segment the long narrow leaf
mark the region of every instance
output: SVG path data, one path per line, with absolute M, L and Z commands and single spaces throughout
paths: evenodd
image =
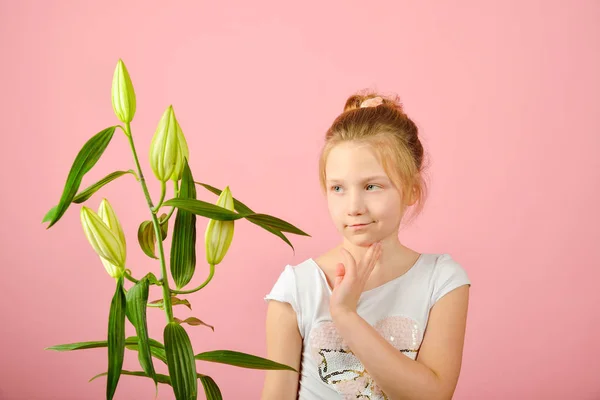
M 222 396 L 221 392 L 219 388 L 215 382 L 210 376 L 200 375 L 199 378 L 204 388 L 205 394 L 207 400 L 222 400 Z
M 246 219 L 252 222 L 259 222 L 281 231 L 295 234 L 305 236 L 311 236 L 289 223 L 279 218 L 264 214 L 254 214 L 245 216 Z
M 134 175 L 138 179 L 136 173 L 132 169 L 125 171 L 116 171 L 109 174 L 97 182 L 89 186 L 85 189 L 76 195 L 72 202 L 79 204 L 84 202 L 87 200 L 100 189 L 107 184 L 122 176 L 126 174 L 130 174 Z
M 149 281 L 147 277 L 144 277 L 135 284 L 126 294 L 127 303 L 126 312 L 127 317 L 135 328 L 139 342 L 139 347 L 138 358 L 141 366 L 145 373 L 152 378 L 157 386 L 156 375 L 152 360 L 151 350 L 149 341 L 146 314 L 149 290 Z
M 233 197 L 234 205 L 234 209 L 238 212 L 242 214 L 253 214 L 254 212 L 247 206 L 238 200 L 234 198 Z M 220 196 L 222 190 L 212 186 L 211 185 L 199 182 L 194 182 L 204 187 L 206 187 L 205 188 L 218 196 Z
M 173 235 L 170 256 L 170 265 L 171 273 L 177 289 L 180 289 L 189 283 L 193 276 L 195 271 L 196 261 L 196 215 L 184 209 L 179 208 L 177 212 L 173 230 Z M 180 193 L 178 198 L 185 199 L 196 199 L 196 190 L 192 174 L 187 159 L 184 159 L 184 165 Z
M 102 341 L 97 341 L 77 342 L 73 343 L 56 345 L 45 348 L 45 350 L 52 350 L 61 352 L 66 351 L 81 350 L 85 349 L 98 348 L 103 348 L 108 346 L 108 342 L 106 340 Z M 138 345 L 138 339 L 136 336 L 132 336 L 125 339 L 125 345 Z M 159 342 L 153 339 L 149 339 L 149 344 L 153 347 L 164 349 L 164 346 Z
M 282 239 L 286 243 L 295 251 L 294 247 L 290 241 L 281 231 L 276 229 L 257 220 L 250 220 L 248 221 L 256 225 L 257 225 Z M 234 209 L 238 212 L 242 214 L 255 214 L 253 210 L 240 201 L 233 197 L 234 205 Z M 199 182 L 195 182 L 218 196 L 221 194 L 222 190 L 208 184 L 203 183 Z
M 131 174 L 135 175 L 135 171 L 131 170 L 125 171 L 116 171 L 108 175 L 99 181 L 92 185 L 88 187 L 79 193 L 73 198 L 72 203 L 76 203 L 79 204 L 84 202 L 87 200 L 96 192 L 102 187 L 108 183 L 125 174 L 131 173 Z M 57 210 L 57 206 L 53 206 L 44 217 L 42 222 L 46 222 L 51 221 L 54 217 Z
M 174 318 L 175 321 L 180 324 L 185 323 L 194 326 L 202 325 L 212 329 L 213 333 L 215 331 L 214 326 L 207 324 L 195 317 L 189 317 L 184 320 L 181 320 L 177 318 Z
M 205 391 L 205 393 L 207 400 L 222 400 L 221 392 L 219 388 L 213 379 L 209 376 L 197 374 L 197 378 L 200 379 Z M 170 377 L 166 375 L 162 374 L 157 374 L 157 381 L 162 384 L 173 385 Z M 148 377 L 143 371 L 134 371 L 122 370 L 122 374 L 131 376 Z M 91 382 L 100 377 L 108 375 L 106 372 L 95 375 L 88 381 Z
M 295 251 L 294 247 L 288 238 L 280 231 L 267 225 L 261 223 L 256 221 L 249 220 L 250 222 L 255 224 L 261 227 L 267 231 L 279 237 L 285 242 Z
M 164 348 L 160 348 L 152 346 L 150 346 L 151 355 L 161 361 L 167 364 L 167 360 L 166 355 Z M 134 351 L 139 351 L 139 347 L 136 343 L 131 345 L 126 345 L 126 349 Z
M 134 371 L 122 370 L 121 373 L 123 375 L 138 376 L 145 377 L 149 377 L 145 372 L 141 371 Z M 171 381 L 169 376 L 161 374 L 156 374 L 156 382 L 171 385 Z M 98 374 L 91 378 L 89 381 L 90 382 L 102 376 L 106 376 L 108 374 L 107 372 L 103 372 L 103 373 Z
M 171 304 L 172 306 L 179 305 L 184 305 L 190 309 L 191 310 L 192 308 L 190 303 L 189 300 L 185 299 L 180 299 L 174 296 L 171 296 Z M 148 306 L 153 307 L 157 307 L 161 309 L 164 309 L 164 299 L 157 299 L 159 300 L 155 300 L 148 303 Z
M 173 389 L 177 400 L 196 400 L 198 393 L 197 373 L 192 346 L 188 335 L 184 328 L 176 322 L 170 322 L 165 326 L 164 333 L 165 348 L 168 364 L 168 369 L 172 382 Z
M 125 346 L 125 325 L 126 303 L 126 297 L 123 288 L 123 279 L 121 276 L 117 282 L 115 293 L 112 300 L 109 313 L 108 336 L 108 375 L 106 391 L 106 396 L 107 400 L 111 400 L 115 393 L 122 369 Z
M 70 205 L 78 190 L 84 175 L 92 169 L 99 159 L 110 142 L 114 134 L 116 127 L 113 126 L 105 129 L 95 135 L 87 141 L 77 155 L 71 167 L 59 202 L 50 220 L 50 223 L 46 229 L 52 227 L 64 214 Z
M 174 198 L 164 202 L 163 205 L 176 207 L 179 209 L 183 209 L 198 215 L 217 220 L 228 221 L 237 220 L 245 217 L 245 214 L 239 214 L 216 205 L 199 200 L 189 199 Z
M 215 351 L 206 352 L 195 355 L 195 359 L 205 361 L 221 363 L 250 369 L 271 370 L 286 370 L 297 371 L 296 369 L 261 357 L 239 352 L 227 350 L 219 350 Z

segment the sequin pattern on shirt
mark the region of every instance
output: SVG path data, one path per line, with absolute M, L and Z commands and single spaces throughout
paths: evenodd
M 310 334 L 310 340 L 311 352 L 317 366 L 320 379 L 327 385 L 331 387 L 346 399 L 357 399 L 384 400 L 388 398 L 371 377 L 360 361 L 352 352 L 338 332 L 333 322 L 329 321 L 314 327 Z M 403 316 L 390 316 L 380 320 L 374 326 L 377 332 L 381 335 L 396 349 L 412 359 L 415 359 L 423 337 L 423 333 L 418 323 L 409 317 Z

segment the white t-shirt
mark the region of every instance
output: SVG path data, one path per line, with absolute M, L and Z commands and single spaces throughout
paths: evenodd
M 303 340 L 298 399 L 303 400 L 325 400 L 367 398 L 373 400 L 383 400 L 387 398 L 337 332 L 329 311 L 329 302 L 331 291 L 324 273 L 313 259 L 309 258 L 296 266 L 286 265 L 271 291 L 264 299 L 289 303 L 296 313 L 299 330 Z M 382 285 L 362 293 L 357 308 L 357 313 L 370 324 L 399 351 L 414 360 L 417 356 L 421 344 L 431 308 L 443 296 L 461 285 L 470 285 L 470 281 L 464 269 L 447 254 L 430 254 L 424 253 L 405 274 Z

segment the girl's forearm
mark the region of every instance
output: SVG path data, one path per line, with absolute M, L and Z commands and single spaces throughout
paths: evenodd
M 346 312 L 333 318 L 337 329 L 355 355 L 363 364 L 365 368 L 377 384 L 390 399 L 424 399 L 431 400 L 451 398 L 443 393 L 442 386 L 438 377 L 432 370 L 423 364 L 413 360 L 401 353 L 383 338 L 377 331 L 355 312 Z

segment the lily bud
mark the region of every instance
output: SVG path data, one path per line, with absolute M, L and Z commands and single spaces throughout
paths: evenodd
M 179 124 L 177 124 L 177 128 L 178 145 L 179 149 L 176 166 L 172 176 L 171 177 L 172 180 L 177 181 L 181 180 L 184 167 L 184 163 L 185 159 L 189 159 L 189 151 L 188 147 L 187 142 Z
M 175 116 L 172 106 L 169 106 L 162 115 L 150 145 L 150 165 L 157 179 L 162 182 L 168 181 L 175 172 L 180 152 L 179 137 L 178 131 L 181 130 Z M 187 148 L 187 144 L 184 146 Z
M 126 260 L 126 239 L 121 225 L 112 207 L 106 198 L 103 198 L 98 209 L 98 215 L 112 232 L 117 236 L 123 248 L 124 260 Z M 122 272 L 121 268 L 100 256 L 102 262 L 110 276 L 114 277 L 118 277 Z
M 107 260 L 101 256 L 99 256 L 100 259 L 105 269 L 109 275 L 110 276 L 114 278 L 118 278 L 123 275 L 124 268 L 120 268 L 114 264 Z
M 223 221 L 211 219 L 208 224 L 205 233 L 205 242 L 207 262 L 211 265 L 217 265 L 222 261 L 228 250 L 232 241 L 234 232 L 234 221 Z M 220 195 L 216 204 L 219 206 L 231 211 L 234 211 L 234 201 L 229 187 L 227 186 Z
M 113 109 L 116 115 L 122 122 L 127 123 L 131 122 L 133 120 L 136 110 L 136 97 L 130 76 L 125 65 L 121 59 L 119 59 L 113 75 L 112 90 L 112 101 Z
M 85 235 L 95 251 L 100 257 L 107 271 L 111 277 L 117 277 L 121 275 L 124 270 L 126 258 L 125 244 L 120 237 L 122 230 L 119 223 L 107 202 L 103 207 L 102 204 L 100 210 L 106 218 L 108 224 L 90 208 L 83 206 L 80 213 L 81 221 Z M 109 223 L 113 228 L 109 227 Z

